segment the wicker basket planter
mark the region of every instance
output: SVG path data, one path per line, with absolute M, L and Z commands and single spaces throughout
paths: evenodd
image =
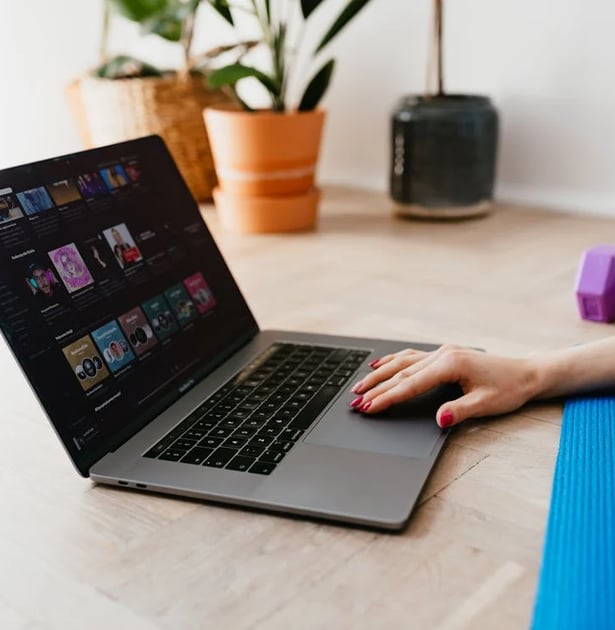
M 228 98 L 221 92 L 208 89 L 202 77 L 178 77 L 164 78 L 139 78 L 111 80 L 88 77 L 73 82 L 68 89 L 68 99 L 76 119 L 84 144 L 88 147 L 100 146 L 152 134 L 158 134 L 164 139 L 194 197 L 199 201 L 210 200 L 216 183 L 216 176 L 202 113 L 203 109 L 209 106 L 228 102 Z

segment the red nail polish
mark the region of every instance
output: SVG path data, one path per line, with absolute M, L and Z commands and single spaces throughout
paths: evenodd
M 373 360 L 368 364 L 368 365 L 373 368 L 377 365 L 376 364 L 381 360 L 378 358 Z
M 363 399 L 363 396 L 359 396 L 350 403 L 350 407 L 356 408 L 357 407 L 360 405 Z
M 443 429 L 449 426 L 453 423 L 454 418 L 453 417 L 453 413 L 448 410 L 446 410 L 441 414 L 440 419 L 440 425 Z
M 358 409 L 362 412 L 367 412 L 371 406 L 371 401 L 369 401 L 362 406 Z

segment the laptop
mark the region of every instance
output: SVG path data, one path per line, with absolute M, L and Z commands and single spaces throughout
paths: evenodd
M 78 472 L 98 483 L 385 529 L 404 527 L 447 436 L 435 423 L 435 411 L 442 402 L 459 394 L 454 387 L 440 387 L 379 417 L 364 417 L 349 408 L 351 386 L 370 370 L 369 361 L 409 346 L 432 351 L 436 346 L 408 342 L 260 329 L 162 140 L 153 136 L 0 171 L 0 324 L 5 339 Z

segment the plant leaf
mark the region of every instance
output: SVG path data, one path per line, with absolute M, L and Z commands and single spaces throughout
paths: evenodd
M 280 87 L 279 83 L 267 75 L 255 68 L 236 63 L 215 70 L 209 74 L 208 80 L 211 87 L 216 88 L 220 88 L 224 86 L 232 86 L 240 80 L 245 78 L 252 77 L 258 80 L 267 90 L 274 97 L 279 95 L 280 91 Z
M 303 111 L 314 110 L 324 95 L 330 83 L 334 69 L 335 62 L 332 58 L 319 70 L 311 80 L 305 90 L 298 107 L 299 111 Z
M 268 24 L 271 24 L 271 13 L 270 0 L 265 0 L 265 6 L 267 21 Z
M 229 5 L 227 0 L 209 0 L 209 3 L 215 11 L 217 11 L 229 24 L 234 25 L 234 22 Z
M 145 34 L 155 34 L 169 41 L 176 42 L 180 42 L 182 35 L 184 22 L 187 16 L 186 6 L 178 9 L 154 15 L 141 23 L 141 31 Z
M 304 18 L 307 19 L 311 14 L 322 2 L 322 0 L 301 0 L 301 7 L 302 13 Z
M 244 55 L 250 50 L 261 43 L 259 40 L 246 40 L 234 44 L 217 46 L 197 55 L 193 57 L 193 68 L 200 70 L 206 69 L 209 63 L 213 60 L 222 55 L 235 52 L 237 56 L 236 61 Z
M 350 0 L 346 6 L 339 15 L 334 22 L 321 41 L 316 50 L 316 53 L 320 52 L 349 22 L 351 20 L 362 10 L 369 1 L 370 0 Z
M 99 78 L 112 79 L 140 78 L 141 77 L 159 77 L 164 75 L 162 71 L 136 58 L 125 55 L 119 55 L 111 59 L 101 66 L 95 69 L 93 74 Z
M 168 8 L 169 6 L 169 0 L 106 0 L 110 7 L 125 17 L 133 21 L 140 22 Z

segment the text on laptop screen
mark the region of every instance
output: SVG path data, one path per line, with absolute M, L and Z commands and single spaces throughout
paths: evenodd
M 252 334 L 257 326 L 166 150 L 159 138 L 149 138 L 1 171 L 0 173 L 0 323 L 6 338 L 78 468 L 85 474 L 91 464 L 143 425 L 199 380 L 224 353 Z

